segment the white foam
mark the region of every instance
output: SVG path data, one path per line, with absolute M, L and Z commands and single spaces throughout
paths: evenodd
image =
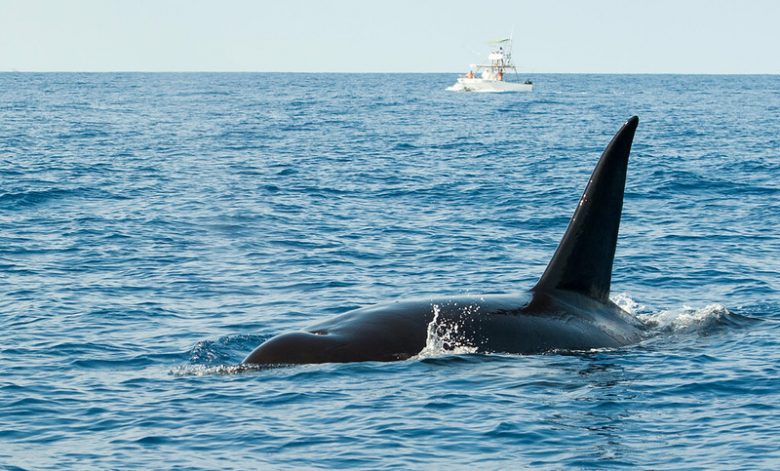
M 229 375 L 242 373 L 249 370 L 256 369 L 250 366 L 240 364 L 238 365 L 218 365 L 214 366 L 196 365 L 183 365 L 171 370 L 170 373 L 175 376 L 200 376 L 223 375 Z
M 611 296 L 611 300 L 621 308 L 630 314 L 636 316 L 649 327 L 658 333 L 683 333 L 702 332 L 719 325 L 728 320 L 732 313 L 722 304 L 710 304 L 700 308 L 684 305 L 680 308 L 663 310 L 658 312 L 653 312 L 653 309 L 634 300 L 625 292 Z
M 730 311 L 724 306 L 720 304 L 711 304 L 699 309 L 684 305 L 681 309 L 665 310 L 657 313 L 644 316 L 642 320 L 651 327 L 664 332 L 677 333 L 699 332 L 715 326 L 721 323 L 731 315 Z

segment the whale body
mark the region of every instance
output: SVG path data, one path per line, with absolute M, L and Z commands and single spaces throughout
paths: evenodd
M 621 127 L 601 155 L 559 245 L 537 284 L 527 292 L 502 295 L 470 296 L 398 301 L 356 309 L 311 326 L 303 331 L 285 333 L 265 341 L 246 357 L 243 364 L 264 365 L 403 360 L 416 356 L 424 349 L 430 334 L 445 334 L 444 349 L 468 347 L 470 351 L 486 353 L 536 354 L 552 351 L 573 351 L 618 347 L 636 343 L 643 338 L 644 324 L 609 300 L 610 282 L 622 208 L 628 160 L 638 120 L 635 115 Z

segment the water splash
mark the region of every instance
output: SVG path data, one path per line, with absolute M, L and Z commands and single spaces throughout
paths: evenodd
M 647 306 L 640 304 L 630 297 L 628 293 L 623 292 L 611 296 L 611 301 L 615 303 L 619 307 L 630 314 L 635 315 L 639 312 L 645 311 Z
M 477 347 L 470 345 L 461 332 L 461 325 L 457 322 L 447 322 L 441 315 L 441 307 L 434 303 L 432 306 L 434 316 L 427 328 L 426 345 L 415 358 L 423 359 L 451 355 L 468 354 L 477 353 Z M 468 314 L 472 314 L 478 310 L 479 306 L 464 306 L 464 313 Z
M 711 304 L 699 309 L 684 305 L 681 309 L 666 310 L 653 314 L 643 316 L 643 320 L 647 325 L 661 333 L 677 334 L 682 333 L 696 333 L 705 334 L 713 329 L 736 322 L 735 315 L 727 308 L 720 304 Z
M 612 301 L 629 314 L 636 316 L 650 328 L 652 334 L 708 334 L 714 329 L 724 327 L 741 325 L 741 321 L 748 319 L 731 311 L 722 304 L 713 303 L 700 308 L 696 308 L 686 305 L 679 308 L 657 311 L 632 299 L 627 293 L 619 293 L 611 297 Z
M 182 365 L 170 370 L 169 374 L 180 377 L 192 376 L 203 377 L 201 376 L 224 375 L 229 375 L 240 374 L 249 371 L 254 371 L 260 368 L 250 365 L 236 364 L 238 365 L 223 364 L 225 365 L 206 366 L 208 365 Z

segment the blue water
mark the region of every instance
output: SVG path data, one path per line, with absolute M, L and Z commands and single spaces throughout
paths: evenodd
M 445 91 L 454 75 L 162 74 L 5 74 L 0 80 L 0 467 L 32 469 L 283 469 L 356 467 L 371 469 L 506 469 L 510 468 L 779 469 L 780 452 L 780 76 L 699 76 L 537 75 L 530 94 L 461 94 Z M 316 365 L 248 371 L 236 366 L 262 340 L 360 306 L 405 297 L 511 292 L 528 288 L 538 279 L 559 240 L 600 152 L 627 117 L 641 116 L 631 161 L 612 286 L 612 298 L 653 326 L 653 335 L 640 344 L 617 350 L 531 356 L 456 354 L 442 350 L 406 362 Z

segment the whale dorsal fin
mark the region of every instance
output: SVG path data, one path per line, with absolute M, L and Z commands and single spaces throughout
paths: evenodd
M 609 297 L 612 267 L 621 215 L 628 159 L 635 131 L 639 120 L 635 115 L 627 121 L 613 138 L 602 154 L 594 170 L 565 233 L 545 271 L 533 290 L 537 292 L 554 289 L 573 291 L 606 303 Z

